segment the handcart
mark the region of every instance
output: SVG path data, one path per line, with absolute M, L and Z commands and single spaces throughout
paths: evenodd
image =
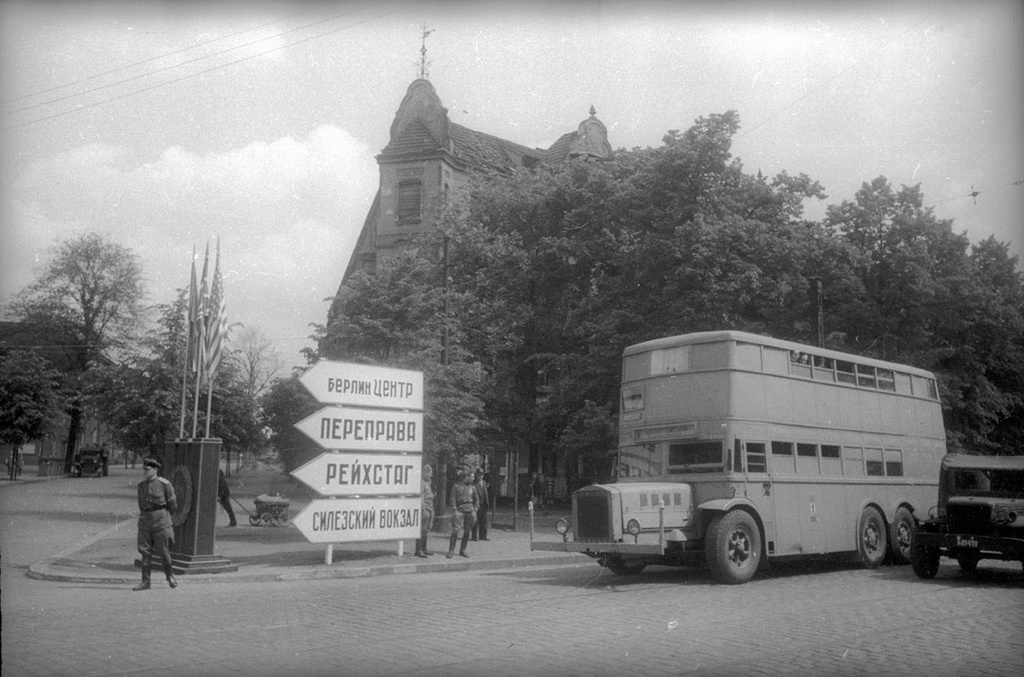
M 262 494 L 255 498 L 255 512 L 249 514 L 249 523 L 254 526 L 285 526 L 289 521 L 288 509 L 290 505 L 289 499 L 279 495 L 274 496 Z

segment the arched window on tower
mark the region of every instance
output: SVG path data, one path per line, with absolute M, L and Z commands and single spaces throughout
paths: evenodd
M 422 183 L 418 180 L 404 180 L 399 183 L 398 190 L 398 203 L 397 212 L 399 225 L 407 225 L 420 222 L 421 216 L 421 205 Z

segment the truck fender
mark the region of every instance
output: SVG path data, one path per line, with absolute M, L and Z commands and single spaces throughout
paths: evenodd
M 759 519 L 757 509 L 753 502 L 744 497 L 735 497 L 726 499 L 716 499 L 704 502 L 696 506 L 698 510 L 704 510 L 712 512 L 727 512 L 739 506 L 745 506 L 750 509 L 753 515 Z

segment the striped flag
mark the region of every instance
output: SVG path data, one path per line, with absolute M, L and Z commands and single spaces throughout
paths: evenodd
M 187 355 L 186 359 L 189 370 L 194 374 L 197 368 L 199 345 L 199 328 L 201 317 L 199 305 L 199 292 L 197 285 L 195 258 L 195 250 L 193 249 L 189 295 L 186 320 L 187 342 Z
M 208 312 L 205 361 L 207 379 L 212 383 L 220 364 L 222 355 L 222 344 L 228 328 L 222 278 L 220 268 L 220 243 L 218 238 L 216 260 L 209 300 Z
M 197 388 L 201 388 L 206 380 L 206 362 L 207 334 L 209 307 L 209 295 L 207 279 L 208 273 L 209 245 L 207 244 L 200 285 L 196 300 L 195 314 L 196 322 L 196 350 L 193 365 L 197 380 Z

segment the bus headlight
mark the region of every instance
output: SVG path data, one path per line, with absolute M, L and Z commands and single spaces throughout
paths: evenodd
M 639 522 L 635 519 L 630 519 L 626 526 L 626 529 L 629 534 L 636 536 L 640 533 L 641 529 Z
M 567 521 L 563 518 L 559 518 L 555 524 L 555 528 L 556 532 L 564 536 L 568 531 L 569 526 Z

